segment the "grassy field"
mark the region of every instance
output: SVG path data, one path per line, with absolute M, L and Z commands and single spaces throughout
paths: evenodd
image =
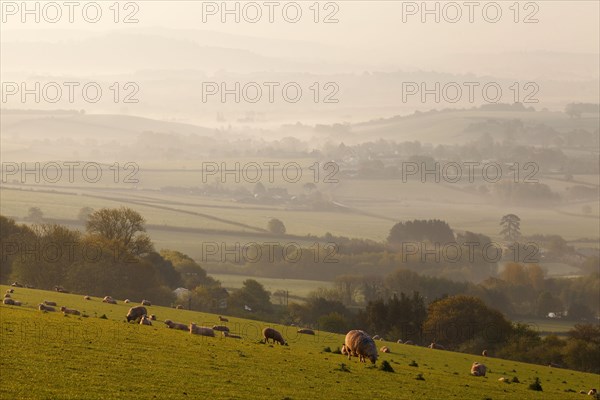
M 221 274 L 214 274 L 209 272 L 209 275 L 222 282 L 222 285 L 226 288 L 241 288 L 243 285 L 243 281 L 247 279 L 254 279 L 264 285 L 265 289 L 272 293 L 278 290 L 287 290 L 290 297 L 307 297 L 309 293 L 320 287 L 323 288 L 331 288 L 332 282 L 295 279 L 287 279 L 267 278 L 241 275 Z
M 574 327 L 575 322 L 566 320 L 556 319 L 528 319 L 521 321 L 513 321 L 526 324 L 536 331 L 545 334 L 551 334 L 563 335 Z
M 0 398 L 37 399 L 196 399 L 208 396 L 229 399 L 354 399 L 361 396 L 377 399 L 430 399 L 435 398 L 484 399 L 581 399 L 577 392 L 599 386 L 598 375 L 490 358 L 484 360 L 490 371 L 485 378 L 469 376 L 471 362 L 482 357 L 386 342 L 393 353 L 381 355 L 378 365 L 386 359 L 396 372 L 389 373 L 340 355 L 323 351 L 325 347 L 337 348 L 343 341 L 343 336 L 322 332 L 314 336 L 296 335 L 294 327 L 276 326 L 288 340 L 290 347 L 259 344 L 259 330 L 268 325 L 258 322 L 232 318 L 228 324 L 233 331 L 242 335 L 242 340 L 202 337 L 168 329 L 161 323 L 165 319 L 209 325 L 219 323 L 215 315 L 151 306 L 149 312 L 158 315 L 153 327 L 124 323 L 128 304 L 108 305 L 95 298 L 87 302 L 79 295 L 16 288 L 13 297 L 25 303 L 22 307 L 0 305 L 2 355 L 1 362 Z M 83 311 L 88 317 L 65 317 L 59 312 L 42 313 L 34 307 L 43 299 Z M 528 391 L 528 384 L 540 377 L 543 392 Z M 511 378 L 516 375 L 521 383 L 506 384 L 497 380 L 503 376 Z M 418 367 L 409 366 L 413 359 Z M 424 380 L 416 380 L 419 373 Z

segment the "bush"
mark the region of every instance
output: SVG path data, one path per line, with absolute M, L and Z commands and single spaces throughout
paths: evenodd
M 379 368 L 381 371 L 388 372 L 394 372 L 394 370 L 390 364 L 387 360 L 384 360 L 381 364 Z
M 543 391 L 540 380 L 538 377 L 536 377 L 534 382 L 529 385 L 528 387 L 530 390 L 539 391 Z

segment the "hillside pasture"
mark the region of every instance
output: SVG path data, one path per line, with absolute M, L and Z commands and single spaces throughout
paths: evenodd
M 220 337 L 208 338 L 168 329 L 163 323 L 164 319 L 210 325 L 219 323 L 216 315 L 152 306 L 147 308 L 159 318 L 150 327 L 125 322 L 127 304 L 108 305 L 97 298 L 87 301 L 79 295 L 15 288 L 14 298 L 24 302 L 22 307 L 0 305 L 2 347 L 0 397 L 35 399 L 95 399 L 202 398 L 209 397 L 259 399 L 354 399 L 361 396 L 377 399 L 429 399 L 434 398 L 483 399 L 581 399 L 577 392 L 598 386 L 598 375 L 503 360 L 399 344 L 392 342 L 376 342 L 391 348 L 391 354 L 381 354 L 378 363 L 388 361 L 395 372 L 385 372 L 355 359 L 349 361 L 342 355 L 324 351 L 328 347 L 334 350 L 343 343 L 343 336 L 318 331 L 314 337 L 295 334 L 296 327 L 272 325 L 284 334 L 290 346 L 260 344 L 260 330 L 270 324 L 234 318 L 227 323 L 234 332 L 244 337 L 240 340 Z M 59 312 L 39 312 L 35 306 L 45 299 L 83 311 L 86 316 L 64 316 Z M 485 378 L 469 376 L 472 361 L 484 362 L 489 370 Z M 527 387 L 536 377 L 540 378 L 543 392 L 530 391 Z M 503 383 L 498 378 L 517 376 L 521 383 Z M 408 366 L 414 360 L 418 366 Z

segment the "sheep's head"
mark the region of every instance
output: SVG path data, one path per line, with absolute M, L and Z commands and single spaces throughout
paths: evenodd
M 378 355 L 376 354 L 374 355 L 372 355 L 368 356 L 368 357 L 372 364 L 375 364 L 378 358 Z

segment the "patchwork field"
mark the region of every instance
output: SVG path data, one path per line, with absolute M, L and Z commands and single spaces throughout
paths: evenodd
M 385 342 L 393 353 L 381 355 L 378 365 L 384 360 L 389 362 L 395 372 L 384 372 L 375 367 L 325 351 L 326 346 L 334 350 L 343 343 L 343 335 L 319 332 L 314 336 L 297 335 L 295 327 L 275 326 L 288 340 L 289 346 L 261 344 L 259 332 L 269 324 L 235 318 L 226 323 L 232 331 L 243 336 L 242 340 L 202 337 L 168 329 L 163 323 L 164 319 L 210 325 L 219 323 L 216 315 L 152 306 L 148 310 L 159 318 L 151 327 L 125 323 L 127 304 L 108 305 L 95 298 L 88 302 L 80 295 L 16 288 L 12 297 L 25 303 L 20 307 L 0 305 L 1 341 L 2 345 L 0 397 L 26 399 L 142 399 L 155 398 L 194 399 L 207 397 L 257 399 L 352 399 L 363 396 L 375 399 L 422 399 L 443 398 L 476 399 L 571 399 L 582 398 L 577 392 L 599 386 L 599 375 L 489 358 L 484 360 L 490 371 L 485 378 L 469 376 L 470 364 L 482 357 Z M 87 317 L 64 316 L 59 312 L 40 313 L 36 307 L 44 299 L 82 311 Z M 540 378 L 543 392 L 529 391 L 528 386 L 536 377 Z M 521 383 L 502 383 L 497 378 L 517 376 Z M 408 366 L 414 360 L 418 366 Z

